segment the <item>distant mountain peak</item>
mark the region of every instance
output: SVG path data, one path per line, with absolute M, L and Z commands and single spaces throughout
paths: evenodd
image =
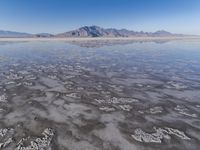
M 169 32 L 164 30 L 159 30 L 153 33 L 162 34 L 173 34 Z
M 142 31 L 138 32 L 125 29 L 106 28 L 104 28 L 94 25 L 90 26 L 84 26 L 79 28 L 75 30 L 70 31 L 56 35 L 56 36 L 61 37 L 146 37 L 150 36 L 148 37 L 162 36 L 160 37 L 167 36 L 174 36 L 177 34 L 173 34 L 164 30 L 159 30 L 155 32 L 146 32 Z
M 39 33 L 34 35 L 37 37 L 53 37 L 54 35 L 53 34 L 45 33 Z
M 28 37 L 32 35 L 28 33 L 18 32 L 12 31 L 8 31 L 0 30 L 0 37 Z
M 180 34 L 173 34 L 167 31 L 163 30 L 159 30 L 155 32 L 146 32 L 142 31 L 136 32 L 138 31 L 133 31 L 126 29 L 105 28 L 95 25 L 91 25 L 93 26 L 84 26 L 74 30 L 63 33 L 57 34 L 55 35 L 47 33 L 43 33 L 33 34 L 17 32 L 10 31 L 6 31 L 0 30 L 0 37 L 159 37 L 176 36 L 184 36 Z

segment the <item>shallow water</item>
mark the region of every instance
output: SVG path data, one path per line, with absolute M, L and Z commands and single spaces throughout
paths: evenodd
M 200 144 L 200 41 L 179 41 L 157 42 L 135 42 L 133 43 L 106 45 L 99 43 L 97 48 L 93 42 L 91 47 L 89 42 L 82 44 L 83 43 L 47 42 L 25 42 L 0 42 L 0 145 L 1 149 L 10 150 L 16 149 L 20 150 L 24 149 L 81 150 L 116 150 L 171 149 L 182 150 L 186 149 L 195 150 L 199 148 Z

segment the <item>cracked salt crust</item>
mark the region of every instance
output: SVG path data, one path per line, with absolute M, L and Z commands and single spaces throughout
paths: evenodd
M 187 136 L 186 136 L 184 132 L 180 131 L 177 129 L 170 128 L 168 127 L 162 128 L 158 128 L 158 130 L 155 126 L 154 129 L 157 132 L 151 133 L 147 133 L 143 131 L 143 130 L 139 128 L 135 129 L 134 133 L 135 134 L 131 135 L 133 139 L 137 140 L 136 141 L 148 143 L 162 143 L 162 140 L 165 139 L 170 140 L 171 138 L 170 134 L 171 135 L 174 135 L 182 139 L 186 140 L 190 140 L 191 139 Z
M 110 112 L 115 111 L 115 108 L 111 107 L 105 107 L 107 106 L 103 107 L 100 107 L 99 109 L 106 112 Z
M 14 150 L 43 150 L 49 147 L 51 142 L 54 135 L 53 130 L 49 128 L 45 129 L 42 133 L 43 137 L 39 138 L 34 139 L 36 140 L 30 141 L 30 145 L 28 146 L 24 146 L 24 142 L 28 140 L 30 138 L 22 138 L 17 145 L 18 145 L 16 149 Z
M 177 111 L 179 111 L 177 112 L 183 115 L 196 118 L 197 116 L 197 114 L 191 113 L 190 114 L 190 110 L 187 108 L 183 106 L 177 105 L 174 109 Z

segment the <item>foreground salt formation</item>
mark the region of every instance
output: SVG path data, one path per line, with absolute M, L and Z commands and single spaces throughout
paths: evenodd
M 196 118 L 197 116 L 198 115 L 194 113 L 190 113 L 192 112 L 187 108 L 183 106 L 178 105 L 173 109 L 179 112 L 177 113 L 179 113 L 186 116 L 191 117 L 192 117 Z
M 3 128 L 5 129 L 0 129 L 0 142 L 1 140 L 0 145 L 0 149 L 4 149 L 10 144 L 13 142 L 14 129 L 10 128 Z
M 6 103 L 7 102 L 7 98 L 5 94 L 1 95 L 0 96 L 0 102 Z
M 148 143 L 161 143 L 163 139 L 170 140 L 171 138 L 170 134 L 171 135 L 174 135 L 184 140 L 190 140 L 190 138 L 184 134 L 185 133 L 176 129 L 166 127 L 164 128 L 158 128 L 154 127 L 155 133 L 147 133 L 145 132 L 141 129 L 140 128 L 136 129 L 135 130 L 133 135 L 131 135 L 136 141 Z
M 111 98 L 103 100 L 105 99 L 95 99 L 96 102 L 101 105 L 106 105 L 108 106 L 103 106 L 99 108 L 99 109 L 103 111 L 110 112 L 115 111 L 116 109 L 129 112 L 132 108 L 132 106 L 131 105 L 136 102 L 140 102 L 136 99 L 132 98 L 119 98 L 113 97 Z
M 52 139 L 54 135 L 53 131 L 51 130 L 53 129 L 48 128 L 46 129 L 42 132 L 42 136 L 44 137 L 38 138 L 34 139 L 36 140 L 30 141 L 30 145 L 28 146 L 24 146 L 24 143 L 28 140 L 30 140 L 30 137 L 24 138 L 23 138 L 18 142 L 17 147 L 15 150 L 44 150 L 48 149 L 49 150 L 51 149 L 50 146 Z
M 19 150 L 44 150 L 51 149 L 50 145 L 54 134 L 53 130 L 49 128 L 46 128 L 42 133 L 42 137 L 35 138 L 30 136 L 23 138 L 16 144 L 14 139 L 15 135 L 16 134 L 14 129 L 10 128 L 3 128 L 5 129 L 0 129 L 0 149 L 5 149 L 10 146 L 12 149 Z M 29 143 L 31 144 L 27 146 L 27 143 Z M 17 148 L 14 148 L 15 147 Z

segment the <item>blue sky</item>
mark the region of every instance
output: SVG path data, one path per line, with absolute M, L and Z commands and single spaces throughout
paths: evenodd
M 96 25 L 104 27 L 123 28 L 139 31 L 154 31 L 162 29 L 175 33 L 198 34 L 200 35 L 200 0 L 0 0 L 0 29 L 5 30 L 20 31 L 34 33 L 46 32 L 55 33 L 63 32 L 86 25 Z

